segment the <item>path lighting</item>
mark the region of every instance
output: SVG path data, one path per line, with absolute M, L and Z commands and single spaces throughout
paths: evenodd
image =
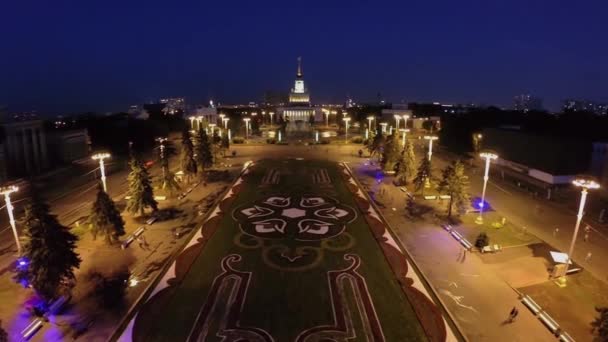
M 371 128 L 371 125 L 372 121 L 376 118 L 373 116 L 369 116 L 367 117 L 368 123 L 368 132 Z
M 352 118 L 346 117 L 342 119 L 345 123 L 345 140 L 347 143 L 348 139 L 348 135 L 349 123 L 351 119 Z
M 244 122 L 245 122 L 246 134 L 246 139 L 248 139 L 249 126 L 250 118 L 243 118 Z
M 229 128 L 228 127 L 227 124 L 228 126 L 228 122 L 230 119 L 228 118 L 223 118 L 222 121 L 223 124 L 225 129 Z
M 404 128 L 407 129 L 407 120 L 411 117 L 408 115 L 402 115 L 402 119 L 404 120 Z
M 406 129 L 400 129 L 400 130 L 402 133 L 402 146 L 405 147 L 406 137 L 406 133 L 410 131 L 411 130 L 404 128 Z
M 576 186 L 581 188 L 581 196 L 577 218 L 573 235 L 570 245 L 568 253 L 568 258 L 566 264 L 566 268 L 564 274 L 564 276 L 566 275 L 572 258 L 575 243 L 578 232 L 582 218 L 584 214 L 584 209 L 588 192 L 588 190 L 597 189 L 601 186 L 591 178 L 587 177 L 581 177 L 575 179 L 572 183 Z M 565 283 L 565 277 L 561 280 Z
M 105 172 L 105 168 L 104 159 L 110 158 L 112 156 L 108 153 L 97 153 L 92 156 L 93 161 L 94 160 L 99 160 L 99 166 L 101 175 L 101 179 L 104 191 L 107 192 L 107 188 Z
M 485 203 L 485 196 L 487 185 L 489 178 L 489 171 L 491 160 L 494 160 L 498 158 L 498 155 L 490 152 L 480 152 L 480 157 L 485 159 L 485 171 L 483 179 L 484 181 L 483 185 L 481 201 L 479 204 L 479 214 L 475 221 L 478 224 L 483 224 L 483 219 L 482 214 L 484 209 Z
M 396 124 L 396 129 L 399 129 L 399 123 L 401 119 L 401 116 L 396 114 L 395 113 L 394 117 Z
M 13 231 L 14 236 L 17 247 L 18 255 L 21 255 L 21 245 L 19 239 L 13 212 L 14 206 L 13 208 L 12 203 L 10 197 L 11 193 L 17 192 L 20 189 L 16 186 L 9 186 L 0 188 L 0 194 L 4 195 L 4 197 L 11 227 Z
M 432 154 L 432 150 L 433 142 L 434 140 L 438 140 L 438 137 L 436 136 L 424 136 L 424 139 L 429 140 L 428 155 L 428 160 L 431 161 Z
M 272 112 L 267 113 L 270 115 L 270 124 L 272 127 L 273 123 L 273 115 L 276 113 Z
M 198 126 L 198 130 L 200 130 L 202 126 L 202 124 L 203 116 L 199 116 L 195 119 L 197 119 Z
M 386 133 L 386 129 L 388 124 L 385 122 L 384 122 L 380 123 L 380 124 L 382 128 L 381 131 L 382 133 Z
M 189 119 L 191 123 L 191 129 L 194 130 L 194 122 L 196 119 L 196 117 L 192 116 L 190 116 Z

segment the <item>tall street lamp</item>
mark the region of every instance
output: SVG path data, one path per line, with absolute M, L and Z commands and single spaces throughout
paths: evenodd
M 485 171 L 483 179 L 484 181 L 483 185 L 481 201 L 479 205 L 479 214 L 475 221 L 478 224 L 483 224 L 483 219 L 482 214 L 484 209 L 485 203 L 485 196 L 487 185 L 489 178 L 489 172 L 490 164 L 491 160 L 495 160 L 499 157 L 495 154 L 490 152 L 480 152 L 480 157 L 485 159 Z
M 225 129 L 229 128 L 228 127 L 227 124 L 228 126 L 228 122 L 230 119 L 228 118 L 223 118 L 222 121 L 223 124 Z
M 380 123 L 380 124 L 382 128 L 381 131 L 382 133 L 386 133 L 386 129 L 388 124 L 385 122 L 384 122 Z
M 588 190 L 593 189 L 597 189 L 601 186 L 592 179 L 585 177 L 574 179 L 572 183 L 576 186 L 581 188 L 581 198 L 577 215 L 577 218 L 573 235 L 570 245 L 568 253 L 568 261 L 567 259 L 564 275 L 566 275 L 573 255 L 573 251 L 581 221 L 584 214 L 584 209 L 588 192 Z M 565 278 L 562 279 L 565 281 Z
M 407 120 L 411 117 L 408 115 L 402 115 L 402 119 L 404 120 L 404 128 L 407 129 Z
M 14 236 L 18 251 L 18 255 L 21 255 L 21 245 L 19 239 L 14 217 L 13 212 L 14 207 L 12 205 L 10 198 L 10 194 L 18 191 L 19 190 L 17 186 L 9 186 L 0 188 L 0 194 L 4 195 L 6 206 L 8 212 L 9 220 Z
M 192 116 L 189 117 L 191 124 L 191 129 L 194 130 L 194 120 L 196 120 L 196 117 Z
M 346 117 L 342 119 L 345 123 L 345 140 L 347 143 L 348 139 L 348 136 L 349 122 L 352 119 L 348 117 Z
M 395 113 L 394 117 L 396 124 L 396 128 L 394 129 L 399 129 L 399 123 L 401 119 L 401 116 L 396 114 Z
M 198 125 L 197 126 L 199 131 L 201 130 L 202 124 L 203 116 L 199 116 L 196 118 L 197 120 Z
M 330 127 L 329 126 L 329 117 L 330 111 L 324 109 L 323 112 L 325 114 L 326 120 L 326 128 Z
M 438 140 L 438 137 L 436 136 L 424 136 L 424 139 L 429 140 L 428 155 L 428 160 L 431 161 L 432 154 L 432 150 L 433 142 L 434 140 Z
M 246 133 L 246 140 L 248 140 L 248 136 L 249 126 L 250 118 L 245 118 L 243 119 L 245 123 Z
M 406 137 L 406 133 L 409 132 L 409 129 L 403 128 L 405 129 L 400 129 L 400 130 L 402 133 L 402 147 L 405 147 Z
M 375 117 L 373 116 L 369 116 L 367 117 L 368 123 L 368 131 L 372 130 L 371 129 L 371 125 L 373 119 L 374 120 Z
M 92 156 L 93 161 L 94 160 L 99 160 L 99 165 L 101 176 L 102 183 L 104 191 L 107 192 L 107 186 L 106 181 L 105 170 L 104 159 L 110 158 L 112 156 L 108 153 L 97 153 Z
M 163 175 L 163 179 L 166 179 L 166 172 L 165 165 L 162 165 L 165 163 L 164 154 L 165 146 L 165 142 L 169 139 L 165 137 L 159 137 L 155 139 L 159 144 L 160 156 L 161 164 Z

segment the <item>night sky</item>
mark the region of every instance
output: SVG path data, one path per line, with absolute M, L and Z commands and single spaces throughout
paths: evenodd
M 266 90 L 288 91 L 294 80 L 297 56 L 303 56 L 304 75 L 314 102 L 344 102 L 348 94 L 358 101 L 376 101 L 378 92 L 390 102 L 415 101 L 491 104 L 511 106 L 513 95 L 527 92 L 543 98 L 545 106 L 555 110 L 563 98 L 572 97 L 607 100 L 608 70 L 607 17 L 608 1 L 456 0 L 380 2 L 326 1 L 139 1 L 131 0 L 77 1 L 20 0 L 3 2 L 0 36 L 0 105 L 7 105 L 10 111 L 31 110 L 52 114 L 92 111 L 100 112 L 126 110 L 128 105 L 148 102 L 163 96 L 185 96 L 192 102 L 202 102 L 212 98 L 223 103 L 259 101 Z

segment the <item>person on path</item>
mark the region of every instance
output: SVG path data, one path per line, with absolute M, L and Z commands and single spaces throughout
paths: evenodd
M 509 322 L 511 323 L 515 321 L 515 319 L 518 315 L 519 312 L 517 308 L 514 307 L 511 313 Z
M 590 252 L 588 252 L 585 258 L 585 262 L 590 262 L 591 256 L 592 258 L 592 253 Z
M 559 231 L 559 227 L 558 229 L 557 226 L 553 232 L 553 237 L 556 237 Z
M 586 231 L 583 238 L 584 242 L 587 242 L 588 241 L 589 233 L 587 232 Z

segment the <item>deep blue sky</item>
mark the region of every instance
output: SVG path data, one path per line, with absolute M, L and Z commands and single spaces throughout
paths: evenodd
M 4 2 L 0 7 L 3 15 L 0 33 L 0 104 L 8 105 L 11 111 L 33 109 L 49 113 L 125 110 L 129 104 L 141 103 L 163 96 L 182 95 L 200 102 L 211 97 L 225 103 L 260 100 L 265 90 L 284 91 L 292 87 L 296 56 L 303 56 L 305 77 L 315 102 L 326 101 L 343 102 L 348 93 L 359 101 L 374 100 L 379 91 L 389 102 L 416 101 L 469 102 L 510 106 L 514 95 L 527 91 L 544 99 L 545 106 L 555 110 L 562 99 L 573 96 L 607 101 L 608 75 L 608 1 L 456 0 L 376 2 L 295 0 L 283 1 L 173 1 L 97 0 L 77 1 L 20 0 Z

